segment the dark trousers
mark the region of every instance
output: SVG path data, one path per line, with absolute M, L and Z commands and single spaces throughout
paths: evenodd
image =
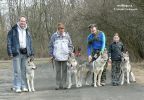
M 121 72 L 121 66 L 120 68 L 121 62 L 122 61 L 112 61 L 112 65 L 111 74 L 112 84 L 118 84 L 119 86 L 120 82 Z

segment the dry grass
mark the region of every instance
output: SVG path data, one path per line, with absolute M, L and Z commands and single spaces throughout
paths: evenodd
M 144 75 L 144 61 L 140 63 L 132 63 L 131 66 L 132 64 L 132 69 L 136 77 L 137 83 L 144 84 L 144 79 L 143 81 Z

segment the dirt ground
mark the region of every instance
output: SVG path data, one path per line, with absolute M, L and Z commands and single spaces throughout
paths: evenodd
M 35 86 L 36 92 L 28 93 L 16 93 L 10 90 L 10 89 L 12 86 L 12 72 L 11 61 L 0 61 L 0 100 L 143 100 L 144 96 L 144 62 L 138 63 L 132 63 L 132 69 L 136 77 L 136 83 L 132 83 L 129 85 L 119 86 L 117 87 L 111 86 L 110 82 L 110 66 L 108 66 L 107 75 L 107 85 L 103 87 L 99 87 L 95 88 L 90 86 L 85 86 L 81 88 L 78 88 L 78 89 L 74 87 L 72 89 L 68 90 L 60 90 L 56 91 L 55 88 L 55 72 L 52 67 L 51 62 L 50 64 L 49 59 L 37 59 L 34 61 L 37 67 L 37 70 L 35 72 Z

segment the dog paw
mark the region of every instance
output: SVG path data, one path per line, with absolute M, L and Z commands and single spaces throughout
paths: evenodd
M 32 92 L 35 92 L 35 89 L 33 89 Z
M 78 86 L 82 87 L 82 83 L 81 85 Z
M 121 82 L 120 85 L 123 85 L 124 83 L 125 82 Z
M 136 80 L 132 81 L 130 82 L 132 83 L 136 83 Z
M 119 84 L 121 85 L 125 84 L 123 83 Z
M 97 87 L 96 83 L 95 85 L 94 83 L 94 87 Z
M 76 84 L 77 89 L 78 87 L 80 86 Z
M 82 87 L 82 84 L 78 84 L 77 87 Z
M 127 82 L 127 84 L 130 84 L 130 82 Z
M 85 85 L 89 86 L 90 85 L 87 81 L 85 84 Z
M 101 87 L 103 85 L 99 84 L 97 85 Z
M 78 88 L 83 86 L 79 84 L 78 84 L 75 86 Z
M 66 88 L 70 89 L 72 85 L 70 85 Z

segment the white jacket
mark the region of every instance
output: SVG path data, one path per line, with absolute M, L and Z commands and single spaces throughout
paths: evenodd
M 56 32 L 52 35 L 49 45 L 50 43 L 49 48 L 49 54 L 55 58 L 55 60 L 60 61 L 67 61 L 68 59 L 69 54 L 72 52 L 73 52 L 73 47 L 71 39 L 68 33 L 64 32 L 63 35 L 60 35 L 60 33 Z

